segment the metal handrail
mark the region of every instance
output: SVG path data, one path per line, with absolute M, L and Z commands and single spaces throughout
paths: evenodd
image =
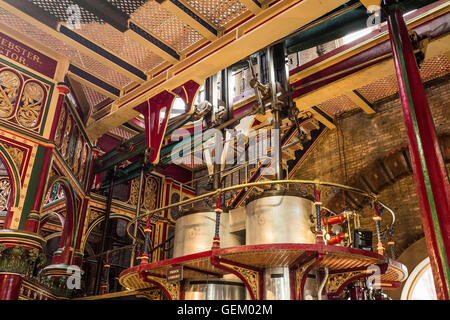
M 131 236 L 129 232 L 130 227 L 140 219 L 151 219 L 158 213 L 172 208 L 181 206 L 199 201 L 203 199 L 215 196 L 217 197 L 226 192 L 246 188 L 268 185 L 291 184 L 304 184 L 309 185 L 333 187 L 360 194 L 371 199 L 372 200 L 377 202 L 391 213 L 393 220 L 390 227 L 392 227 L 395 222 L 395 214 L 390 208 L 378 200 L 377 196 L 373 193 L 369 192 L 353 187 L 336 183 L 319 181 L 320 180 L 274 180 L 270 181 L 264 181 L 242 184 L 219 189 L 205 194 L 188 199 L 159 208 L 158 209 L 150 210 L 132 219 L 127 226 L 127 233 Z

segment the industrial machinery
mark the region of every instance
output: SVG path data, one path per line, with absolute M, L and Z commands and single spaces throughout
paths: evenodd
M 285 49 L 283 44 L 275 44 L 247 60 L 253 78 L 250 82 L 257 101 L 245 112 L 235 117 L 230 115 L 230 106 L 226 92 L 222 92 L 220 103 L 216 103 L 217 93 L 211 84 L 206 86 L 206 101 L 197 106 L 195 119 L 216 132 L 238 127 L 246 116 L 264 116 L 271 131 L 266 147 L 269 152 L 259 162 L 271 168 L 271 178 L 260 181 L 246 180 L 243 184 L 225 185 L 225 179 L 230 173 L 247 166 L 250 159 L 246 156 L 244 165 L 231 167 L 222 164 L 226 151 L 235 146 L 235 139 L 211 140 L 214 134 L 207 130 L 185 142 L 179 142 L 169 146 L 171 151 L 199 146 L 206 155 L 209 182 L 201 188 L 202 194 L 139 214 L 128 226 L 129 235 L 139 244 L 136 234 L 130 234 L 131 227 L 141 221 L 146 221 L 146 235 L 139 265 L 122 272 L 119 282 L 128 289 L 160 288 L 168 299 L 277 299 L 281 300 L 298 299 L 312 300 L 335 299 L 387 299 L 382 288 L 396 288 L 408 276 L 405 267 L 385 255 L 383 237 L 390 236 L 389 246 L 395 244 L 391 239 L 395 217 L 394 213 L 373 194 L 356 188 L 318 181 L 287 180 L 283 160 L 283 152 L 286 142 L 283 127 L 288 122 L 294 129 L 290 136 L 295 136 L 294 143 L 301 145 L 308 139 L 309 132 L 301 127 L 300 123 L 308 114 L 299 112 L 293 100 L 285 66 Z M 172 259 L 150 262 L 148 222 L 160 220 L 162 212 L 176 207 L 181 212 L 176 218 Z M 373 206 L 377 235 L 377 251 L 372 253 L 372 234 L 360 229 L 360 212 L 348 210 L 337 213 L 323 206 L 322 197 L 339 192 L 355 193 L 363 201 Z M 381 224 L 382 214 L 385 209 L 392 214 L 391 223 L 382 229 Z M 237 195 L 247 193 L 246 202 L 226 201 L 228 195 Z M 176 281 L 169 281 L 170 272 L 183 273 Z M 162 150 L 162 162 L 167 161 L 169 153 Z M 259 68 L 258 73 L 252 68 L 255 57 Z M 238 233 L 234 228 L 239 219 L 241 227 Z M 225 71 L 222 75 L 222 89 L 227 76 Z M 214 147 L 224 144 L 218 152 Z

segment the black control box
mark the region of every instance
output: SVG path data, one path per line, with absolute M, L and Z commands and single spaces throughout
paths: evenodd
M 371 231 L 355 229 L 353 232 L 353 247 L 356 248 L 365 250 L 370 251 L 372 251 L 372 233 Z

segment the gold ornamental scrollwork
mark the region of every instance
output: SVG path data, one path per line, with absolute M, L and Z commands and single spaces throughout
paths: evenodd
M 87 224 L 88 226 L 100 216 L 103 214 L 103 213 L 96 210 L 92 210 L 91 208 L 88 218 L 88 222 Z
M 152 210 L 156 208 L 157 202 L 158 183 L 156 179 L 152 176 L 148 175 L 145 180 L 145 188 L 143 202 L 143 207 L 149 210 Z
M 80 159 L 82 151 L 82 142 L 80 138 L 80 136 L 78 136 L 77 139 L 75 151 L 75 154 L 73 164 L 73 171 L 76 175 L 77 174 L 79 173 L 80 163 Z
M 161 293 L 160 289 L 153 289 L 151 290 L 142 292 L 142 296 L 150 300 L 161 300 Z M 135 296 L 139 297 L 141 295 L 139 294 Z
M 356 271 L 341 273 L 331 274 L 328 279 L 326 286 L 326 289 L 328 293 L 333 293 L 338 291 L 344 283 L 348 281 L 349 279 L 365 275 L 367 274 L 366 270 L 358 270 L 360 271 Z
M 21 84 L 21 81 L 18 75 L 11 71 L 7 70 L 0 71 L 0 118 L 8 118 L 13 115 Z
M 25 84 L 19 107 L 16 116 L 18 123 L 27 128 L 33 128 L 38 126 L 40 121 L 44 101 L 45 93 L 43 88 L 38 84 L 34 82 L 29 82 Z
M 83 181 L 84 175 L 85 177 L 87 166 L 87 161 L 89 150 L 88 144 L 87 146 L 85 143 L 83 155 L 81 159 L 81 164 L 82 166 L 80 170 L 79 175 L 80 181 Z
M 133 205 L 136 205 L 137 203 L 139 188 L 139 178 L 137 178 L 132 180 L 131 185 L 130 194 L 128 202 Z
M 168 283 L 165 278 L 162 278 L 150 276 L 146 275 L 147 279 L 160 284 L 161 286 L 165 288 L 165 289 L 173 300 L 179 300 L 180 294 L 180 282 L 174 282 Z
M 57 128 L 56 131 L 54 141 L 55 139 L 55 144 L 59 147 L 60 147 L 62 142 L 62 138 L 64 134 L 64 124 L 65 116 L 66 112 L 64 107 L 62 107 L 61 110 Z
M 244 277 L 252 291 L 255 297 L 255 300 L 259 300 L 261 298 L 259 294 L 259 284 L 260 272 L 242 267 L 234 265 L 221 262 L 221 265 L 225 266 L 234 270 Z
M 61 147 L 61 152 L 62 156 L 66 159 L 67 158 L 69 141 L 70 141 L 70 137 L 72 132 L 72 120 L 70 116 L 69 118 L 68 116 L 67 121 L 65 128 L 68 130 L 64 131 L 63 141 Z
M 7 210 L 8 201 L 10 192 L 10 183 L 9 179 L 1 179 L 0 182 L 0 211 L 3 211 Z

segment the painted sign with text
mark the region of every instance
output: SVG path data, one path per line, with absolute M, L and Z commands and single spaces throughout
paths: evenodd
M 174 267 L 167 269 L 166 278 L 166 280 L 168 283 L 181 281 L 183 280 L 183 266 L 177 266 L 175 267 Z
M 29 47 L 2 33 L 0 33 L 0 54 L 16 62 L 42 74 L 50 78 L 54 78 L 57 66 L 57 61 Z

